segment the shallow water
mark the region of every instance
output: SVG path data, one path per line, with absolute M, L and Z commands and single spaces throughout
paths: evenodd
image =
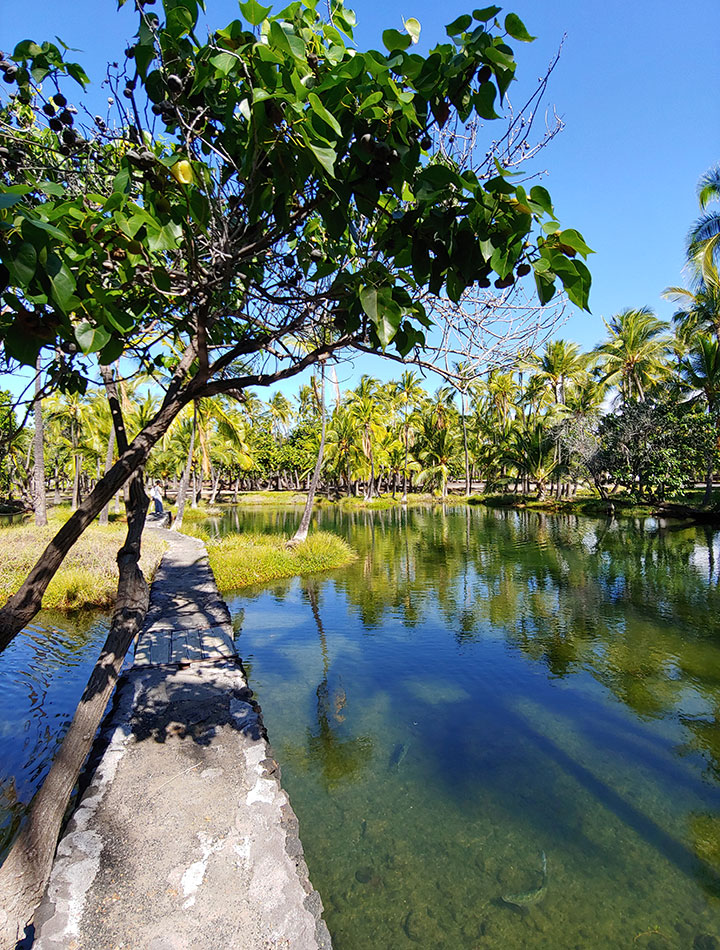
M 466 508 L 371 512 L 321 511 L 320 524 L 347 536 L 361 556 L 355 564 L 334 574 L 289 581 L 227 599 L 242 628 L 238 641 L 301 827 L 312 882 L 322 894 L 336 950 L 408 948 L 688 948 L 720 945 L 720 822 L 720 540 L 716 531 L 651 520 L 606 522 L 585 518 Z M 292 530 L 300 512 L 231 513 L 217 529 Z
M 107 618 L 93 611 L 73 615 L 45 611 L 37 615 L 34 623 L 25 628 L 0 655 L 0 830 L 0 862 L 4 858 L 32 798 L 42 783 L 62 741 L 107 634 Z

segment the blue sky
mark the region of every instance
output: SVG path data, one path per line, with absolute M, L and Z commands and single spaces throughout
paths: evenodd
M 720 3 L 716 0 L 689 0 L 681 5 L 662 0 L 514 0 L 502 9 L 517 12 L 537 39 L 533 44 L 515 43 L 519 82 L 510 94 L 519 104 L 521 88 L 529 88 L 540 76 L 565 35 L 563 53 L 552 79 L 546 102 L 562 116 L 567 128 L 540 154 L 538 166 L 549 171 L 544 183 L 550 189 L 561 224 L 578 228 L 596 253 L 589 261 L 593 277 L 591 315 L 575 312 L 557 334 L 590 348 L 605 335 L 602 320 L 626 307 L 651 306 L 667 320 L 673 307 L 660 297 L 665 286 L 682 282 L 683 240 L 698 211 L 695 187 L 700 175 L 720 160 Z M 56 0 L 51 4 L 3 3 L 0 12 L 0 46 L 6 49 L 22 38 L 45 39 L 59 35 L 69 46 L 79 47 L 91 78 L 100 82 L 107 60 L 120 56 L 135 27 L 131 2 L 119 14 L 110 0 Z M 358 0 L 354 5 L 358 19 L 357 41 L 360 46 L 378 46 L 383 28 L 402 28 L 402 18 L 415 17 L 422 23 L 421 51 L 445 38 L 444 25 L 473 6 L 461 0 L 439 3 L 428 0 Z M 232 0 L 207 0 L 209 21 L 216 27 L 239 15 Z M 93 102 L 103 102 L 104 94 L 97 88 L 90 94 Z M 383 377 L 397 376 L 397 367 L 390 364 Z

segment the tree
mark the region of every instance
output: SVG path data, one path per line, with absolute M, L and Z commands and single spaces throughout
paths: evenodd
M 35 614 L 48 582 L 78 536 L 147 455 L 183 407 L 200 397 L 241 392 L 295 375 L 324 355 L 345 347 L 411 356 L 432 328 L 432 296 L 458 301 L 467 287 L 487 283 L 492 271 L 506 288 L 528 271 L 534 274 L 541 304 L 552 299 L 558 279 L 572 301 L 586 307 L 591 277 L 581 258 L 590 252 L 577 231 L 559 228 L 547 190 L 518 184 L 493 157 L 478 174 L 436 147 L 438 132 L 449 123 L 494 118 L 517 68 L 509 41 L 532 39 L 518 17 L 509 13 L 501 27 L 493 8 L 460 17 L 446 28 L 449 39 L 424 57 L 407 52 L 421 29 L 415 19 L 383 35 L 387 53 L 358 51 L 351 42 L 355 15 L 338 2 L 328 23 L 310 5 L 294 4 L 276 15 L 248 0 L 239 19 L 200 41 L 195 32 L 199 9 L 197 0 L 164 0 L 160 16 L 139 4 L 139 30 L 122 66 L 108 75 L 117 117 L 112 124 L 97 116 L 93 128 L 81 126 L 63 90 L 69 76 L 84 86 L 88 79 L 79 64 L 65 62 L 55 44 L 25 41 L 16 47 L 4 76 L 18 90 L 0 114 L 0 128 L 7 143 L 0 206 L 3 311 L 0 332 L 7 357 L 34 365 L 40 348 L 59 348 L 50 370 L 65 389 L 83 390 L 94 357 L 107 364 L 128 353 L 148 373 L 163 363 L 171 372 L 160 408 L 52 541 L 22 587 L 0 611 L 3 645 Z M 159 347 L 169 340 L 181 356 L 170 363 Z
M 621 485 L 633 496 L 652 503 L 662 503 L 671 492 L 681 490 L 694 480 L 697 473 L 703 471 L 710 455 L 714 466 L 718 462 L 718 448 L 714 420 L 691 406 L 667 402 L 655 403 L 647 401 L 626 403 L 621 412 L 609 414 L 601 420 L 599 431 L 605 454 L 605 467 L 612 480 Z
M 624 405 L 635 398 L 642 403 L 650 389 L 669 374 L 669 366 L 666 358 L 670 342 L 666 334 L 667 324 L 657 318 L 650 308 L 645 307 L 638 309 L 626 309 L 606 323 L 610 339 L 596 347 L 604 373 L 604 382 L 619 386 Z

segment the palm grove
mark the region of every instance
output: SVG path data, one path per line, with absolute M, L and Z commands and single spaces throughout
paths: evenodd
M 333 365 L 327 395 L 316 374 L 290 398 L 278 391 L 263 401 L 257 390 L 247 389 L 242 402 L 225 397 L 201 398 L 184 408 L 148 457 L 146 475 L 161 482 L 171 500 L 183 505 L 238 500 L 242 491 L 306 489 L 318 460 L 325 417 L 325 436 L 320 460 L 323 486 L 329 497 L 362 496 L 367 502 L 385 492 L 405 500 L 409 491 L 433 492 L 444 499 L 452 481 L 469 496 L 473 491 L 574 495 L 581 485 L 602 497 L 660 503 L 701 481 L 706 485 L 700 503 L 712 503 L 712 478 L 718 467 L 718 421 L 720 389 L 720 315 L 716 253 L 720 224 L 714 203 L 720 196 L 720 172 L 714 168 L 701 178 L 698 190 L 702 214 L 691 228 L 687 249 L 690 288 L 668 287 L 664 295 L 679 305 L 670 325 L 646 308 L 621 310 L 606 323 L 606 338 L 588 353 L 563 338 L 547 341 L 542 349 L 520 353 L 495 368 L 472 372 L 469 363 L 455 362 L 451 379 L 431 391 L 429 378 L 410 368 L 386 384 L 365 374 L 354 388 L 341 392 Z M 45 483 L 56 504 L 69 495 L 73 510 L 102 477 L 113 458 L 114 429 L 104 389 L 57 394 L 40 401 Z M 3 492 L 37 508 L 33 445 L 38 431 L 16 425 L 7 393 L 3 440 L 6 449 L 0 473 Z M 146 373 L 119 384 L 129 432 L 139 433 L 157 413 L 159 400 Z

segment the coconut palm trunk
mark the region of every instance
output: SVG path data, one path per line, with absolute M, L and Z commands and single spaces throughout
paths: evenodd
M 45 480 L 44 445 L 44 429 L 42 413 L 41 384 L 41 359 L 39 354 L 36 365 L 34 416 L 34 438 L 33 442 L 34 462 L 33 495 L 35 522 L 36 526 L 45 526 L 47 522 L 47 514 Z
M 326 431 L 326 419 L 324 389 L 325 378 L 324 365 L 321 361 L 320 366 L 320 375 L 321 379 L 319 400 L 321 416 L 321 435 L 318 453 L 300 524 L 296 532 L 287 545 L 294 546 L 306 540 L 312 515 L 314 500 L 319 482 L 323 461 Z
M 172 525 L 172 530 L 179 531 L 182 527 L 183 519 L 193 460 L 197 420 L 197 406 L 195 402 L 193 404 L 193 420 L 186 464 L 178 490 L 176 499 L 177 507 L 175 518 Z

